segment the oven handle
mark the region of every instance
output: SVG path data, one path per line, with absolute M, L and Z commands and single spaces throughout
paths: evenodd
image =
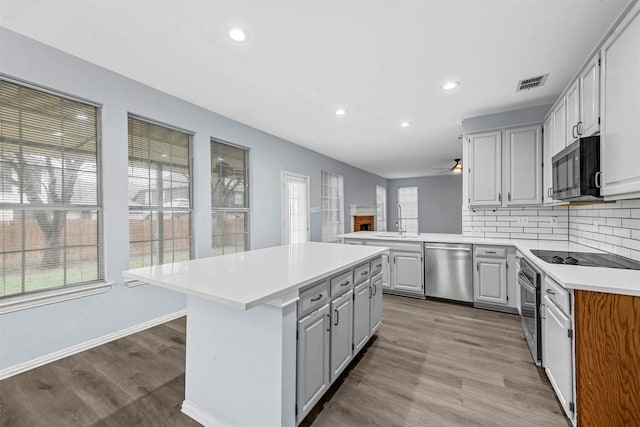
M 541 303 L 539 307 L 539 315 L 540 319 L 546 319 L 546 317 L 542 315 L 543 313 L 543 307 L 545 310 L 545 314 L 546 312 L 546 308 L 544 303 Z

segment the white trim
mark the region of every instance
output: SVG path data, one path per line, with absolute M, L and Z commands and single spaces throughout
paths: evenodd
M 148 283 L 135 279 L 128 279 L 124 281 L 125 286 L 129 288 L 132 288 L 144 285 L 147 285 Z
M 182 404 L 181 411 L 183 413 L 199 423 L 207 427 L 230 427 L 230 425 L 218 419 L 213 415 L 201 408 L 197 405 L 190 401 L 184 400 Z
M 0 314 L 4 314 L 36 307 L 103 293 L 108 291 L 112 288 L 112 283 L 100 281 L 100 282 L 84 285 L 80 285 L 48 291 L 39 292 L 31 294 L 21 295 L 0 300 Z
M 184 309 L 140 324 L 136 325 L 69 347 L 7 368 L 0 370 L 0 380 L 2 380 L 52 362 L 81 352 L 144 330 L 186 315 L 188 310 Z
M 282 244 L 289 244 L 288 227 L 287 228 L 288 211 L 287 207 L 288 193 L 285 188 L 285 177 L 288 176 L 293 178 L 297 178 L 306 182 L 307 215 L 307 241 L 311 241 L 310 232 L 311 223 L 310 220 L 310 178 L 309 176 L 281 170 L 281 221 L 282 229 L 281 227 Z

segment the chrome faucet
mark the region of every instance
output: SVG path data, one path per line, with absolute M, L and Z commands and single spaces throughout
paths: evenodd
M 402 208 L 400 204 L 398 204 L 397 207 L 397 221 L 395 225 L 396 225 L 398 233 L 402 238 L 403 233 L 407 230 L 404 229 L 402 221 L 403 221 L 402 214 Z

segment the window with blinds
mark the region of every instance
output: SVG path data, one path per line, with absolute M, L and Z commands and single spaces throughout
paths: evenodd
M 248 150 L 211 139 L 212 188 L 212 255 L 220 255 L 248 250 L 249 246 L 249 208 L 248 185 Z
M 322 200 L 322 242 L 337 242 L 339 233 L 340 235 L 344 229 L 343 200 L 343 176 L 328 172 L 322 171 L 322 190 L 321 194 Z
M 98 107 L 50 92 L 37 89 L 0 78 L 0 297 L 4 297 L 88 283 L 103 279 L 101 221 L 101 206 L 99 186 Z
M 190 134 L 133 117 L 128 118 L 128 150 L 129 156 L 128 181 L 130 253 L 130 267 L 134 268 L 188 260 L 192 258 L 191 227 L 191 214 L 192 208 L 191 195 L 190 146 L 191 138 Z
M 398 203 L 401 208 L 402 216 L 398 218 L 401 227 L 408 233 L 417 234 L 418 232 L 418 189 L 416 185 L 411 187 L 402 187 L 398 188 Z
M 386 212 L 387 208 L 386 197 L 386 187 L 378 185 L 376 187 L 376 231 L 386 231 Z

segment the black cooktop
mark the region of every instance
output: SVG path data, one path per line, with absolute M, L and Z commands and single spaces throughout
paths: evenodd
M 640 263 L 631 259 L 612 254 L 600 253 L 578 252 L 549 251 L 545 250 L 531 250 L 533 254 L 548 263 L 585 266 L 628 269 L 636 270 L 640 270 Z

